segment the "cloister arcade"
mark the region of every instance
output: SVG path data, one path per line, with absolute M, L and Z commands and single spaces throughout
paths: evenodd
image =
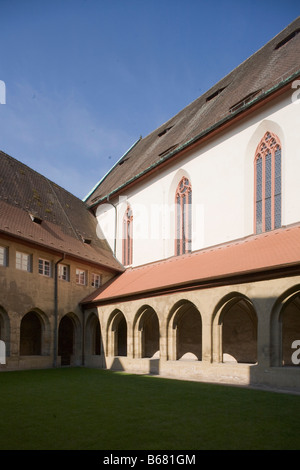
M 130 359 L 132 364 L 136 361 L 153 360 L 191 364 L 195 363 L 226 364 L 259 364 L 261 356 L 260 337 L 269 338 L 268 359 L 265 363 L 268 367 L 295 368 L 299 364 L 292 360 L 292 343 L 300 338 L 300 284 L 285 290 L 279 297 L 269 300 L 253 298 L 237 291 L 228 292 L 219 299 L 209 313 L 199 304 L 187 295 L 183 298 L 179 298 L 171 304 L 169 298 L 168 309 L 156 301 L 123 303 L 116 307 L 95 307 L 86 311 L 81 315 L 70 312 L 58 319 L 57 352 L 60 361 L 57 365 L 87 365 L 91 363 L 99 367 L 112 367 L 112 362 L 106 358 Z M 0 339 L 6 343 L 8 360 L 14 357 L 53 356 L 53 320 L 44 312 L 37 308 L 32 309 L 21 316 L 11 315 L 0 305 Z M 12 334 L 19 339 L 17 344 L 9 341 Z M 266 305 L 271 306 L 266 311 Z

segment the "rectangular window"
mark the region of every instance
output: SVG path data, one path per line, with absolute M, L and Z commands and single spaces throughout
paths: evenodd
M 8 249 L 6 247 L 0 246 L 0 266 L 7 266 L 8 264 Z
M 86 271 L 80 269 L 76 269 L 76 283 L 80 285 L 86 285 Z
M 38 268 L 39 274 L 43 275 L 47 277 L 50 277 L 51 275 L 51 262 L 47 260 L 41 259 L 39 259 L 39 270 Z
M 101 285 L 101 275 L 93 273 L 92 274 L 92 286 L 96 288 L 99 288 Z
M 16 252 L 16 268 L 21 270 L 31 272 L 31 255 L 24 253 L 20 252 Z
M 58 266 L 58 279 L 66 281 L 69 281 L 69 267 L 68 265 L 60 264 Z

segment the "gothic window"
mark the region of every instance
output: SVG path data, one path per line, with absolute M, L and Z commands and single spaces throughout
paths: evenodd
M 191 236 L 192 214 L 192 190 L 190 182 L 188 178 L 183 177 L 179 183 L 176 190 L 175 205 L 176 203 L 176 225 L 175 254 L 179 255 L 191 252 Z
M 260 233 L 281 227 L 281 147 L 280 142 L 277 136 L 269 132 L 267 132 L 258 146 L 256 152 L 254 173 L 255 171 L 255 229 L 256 233 Z
M 123 241 L 122 254 L 123 254 L 122 258 L 124 266 L 127 266 L 132 264 L 133 241 L 133 216 L 131 207 L 128 205 L 125 213 L 123 219 Z

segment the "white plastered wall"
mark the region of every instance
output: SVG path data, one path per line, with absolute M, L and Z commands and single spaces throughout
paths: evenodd
M 282 225 L 288 225 L 300 221 L 300 186 L 299 182 L 300 166 L 300 104 L 291 100 L 293 89 L 291 91 L 228 129 L 176 162 L 164 169 L 156 171 L 152 177 L 124 192 L 119 199 L 113 201 L 117 209 L 116 252 L 118 259 L 122 261 L 122 220 L 129 201 L 133 211 L 133 265 L 136 266 L 167 258 L 174 255 L 175 216 L 175 190 L 182 176 L 188 176 L 192 185 L 192 247 L 193 251 L 238 239 L 253 233 L 254 219 L 254 160 L 256 148 L 266 131 L 274 132 L 279 138 L 282 146 Z M 108 203 L 98 220 L 104 233 L 113 250 L 115 233 L 115 208 Z

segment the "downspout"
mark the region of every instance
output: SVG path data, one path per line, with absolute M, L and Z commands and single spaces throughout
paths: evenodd
M 63 253 L 63 257 L 58 260 L 55 264 L 54 279 L 54 341 L 53 362 L 53 367 L 55 368 L 57 367 L 58 339 L 58 286 L 58 264 L 65 259 L 65 253 Z

